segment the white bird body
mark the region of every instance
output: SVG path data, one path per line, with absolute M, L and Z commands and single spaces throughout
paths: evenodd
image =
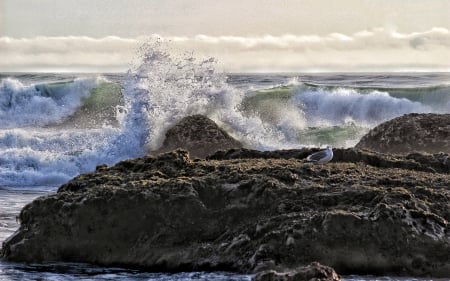
M 315 164 L 321 164 L 329 162 L 333 157 L 333 153 L 332 148 L 331 146 L 327 146 L 327 148 L 318 152 L 312 154 L 307 157 L 306 160 Z

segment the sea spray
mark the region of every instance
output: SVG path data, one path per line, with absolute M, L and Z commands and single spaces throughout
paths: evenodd
M 128 73 L 128 80 L 125 84 L 125 98 L 129 114 L 125 122 L 127 128 L 133 128 L 134 136 L 140 140 L 136 143 L 145 145 L 149 150 L 156 150 L 162 143 L 165 131 L 185 116 L 196 114 L 204 114 L 226 128 L 233 135 L 251 147 L 259 149 L 272 149 L 299 146 L 290 135 L 290 128 L 286 129 L 285 123 L 298 117 L 294 113 L 286 116 L 283 121 L 278 124 L 264 122 L 259 116 L 255 115 L 244 114 L 240 109 L 245 93 L 227 84 L 225 75 L 215 71 L 216 59 L 210 58 L 199 61 L 190 54 L 178 54 L 174 51 L 170 52 L 160 42 L 144 44 L 140 49 L 140 61 L 132 67 Z

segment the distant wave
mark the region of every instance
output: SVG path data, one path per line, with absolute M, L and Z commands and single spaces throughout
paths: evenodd
M 436 110 L 441 110 L 444 112 L 450 111 L 450 84 L 446 83 L 442 83 L 438 85 L 426 86 L 419 86 L 399 87 L 395 88 L 391 87 L 358 86 L 334 86 L 317 84 L 313 83 L 305 82 L 304 85 L 314 88 L 319 88 L 331 91 L 335 91 L 339 89 L 348 89 L 357 91 L 362 94 L 369 94 L 375 92 L 380 92 L 387 93 L 391 96 L 397 98 L 405 98 L 412 101 L 416 101 L 426 105 L 430 105 Z

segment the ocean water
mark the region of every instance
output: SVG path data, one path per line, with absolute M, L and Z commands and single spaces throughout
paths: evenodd
M 121 160 L 142 155 L 147 151 L 157 149 L 162 142 L 165 131 L 183 117 L 193 114 L 205 114 L 250 148 L 265 150 L 331 145 L 338 147 L 354 146 L 364 134 L 379 123 L 407 113 L 418 112 L 450 113 L 450 73 L 363 73 L 353 74 L 339 73 L 317 74 L 234 74 L 218 73 L 215 69 L 216 63 L 214 59 L 199 60 L 184 54 L 174 54 L 151 45 L 141 48 L 141 55 L 127 73 L 107 74 L 43 73 L 0 73 L 0 242 L 6 239 L 18 228 L 16 217 L 23 206 L 36 198 L 56 191 L 57 187 L 80 173 L 92 171 L 97 165 L 105 163 L 111 165 Z M 251 276 L 222 273 L 203 273 L 155 274 L 117 268 L 103 268 L 82 264 L 61 264 L 29 265 L 0 262 L 0 280 L 249 280 Z M 410 279 L 348 276 L 345 280 L 432 280 L 428 279 Z

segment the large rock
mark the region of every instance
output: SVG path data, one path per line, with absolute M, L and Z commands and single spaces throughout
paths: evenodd
M 227 150 L 233 148 L 241 148 L 242 144 L 231 136 L 217 125 L 215 122 L 202 115 L 193 115 L 184 118 L 166 132 L 165 139 L 161 147 L 155 154 L 174 150 L 180 148 L 187 150 L 192 158 L 203 158 L 219 150 Z
M 186 151 L 175 151 L 155 157 L 148 156 L 121 162 L 110 168 L 101 165 L 95 172 L 79 176 L 61 187 L 57 193 L 37 199 L 25 207 L 19 216 L 21 223 L 19 230 L 4 243 L 1 254 L 5 260 L 23 262 L 63 261 L 128 266 L 160 271 L 217 270 L 244 272 L 248 273 L 281 268 L 295 268 L 316 261 L 332 267 L 340 274 L 404 275 L 450 277 L 450 175 L 447 170 L 426 169 L 427 156 L 410 159 L 406 157 L 388 158 L 355 150 L 335 150 L 335 162 L 324 165 L 305 164 L 301 158 L 315 150 L 302 150 L 263 152 L 236 150 L 216 153 L 207 160 L 191 160 Z
M 360 141 L 355 148 L 365 149 L 385 153 L 396 153 L 405 154 L 415 152 L 437 153 L 441 152 L 446 153 L 450 153 L 450 114 L 407 114 L 383 123 L 369 131 Z

